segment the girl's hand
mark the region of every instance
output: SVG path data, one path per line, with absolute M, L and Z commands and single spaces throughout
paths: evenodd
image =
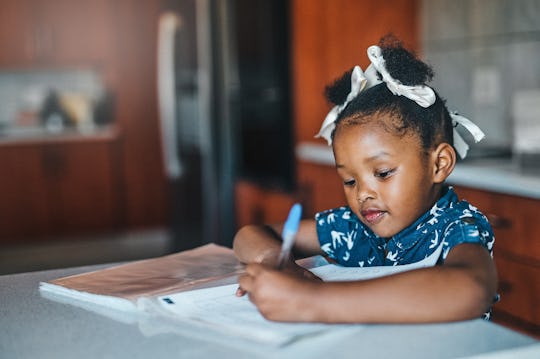
M 322 280 L 310 271 L 301 266 L 298 265 L 294 260 L 290 260 L 283 269 L 284 272 L 303 278 L 311 280 L 322 281 Z M 235 295 L 239 297 L 244 296 L 248 292 L 240 285 L 236 291 Z M 262 264 L 263 266 L 272 268 L 274 265 Z
M 246 273 L 239 277 L 239 283 L 242 290 L 248 293 L 250 301 L 253 302 L 261 313 L 266 319 L 280 321 L 308 321 L 310 318 L 309 312 L 310 307 L 308 304 L 315 294 L 316 287 L 321 280 L 310 272 L 296 265 L 287 267 L 285 271 L 279 271 L 265 265 L 253 263 L 246 266 Z
M 298 277 L 307 279 L 311 280 L 322 281 L 321 279 L 310 271 L 299 265 L 293 260 L 289 261 L 289 263 L 288 261 L 283 270 L 284 272 L 292 274 L 298 276 Z

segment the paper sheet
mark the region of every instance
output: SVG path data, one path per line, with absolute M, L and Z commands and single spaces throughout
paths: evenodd
M 416 269 L 435 266 L 441 254 L 443 246 L 442 241 L 436 250 L 431 255 L 420 261 L 413 263 L 404 265 L 392 266 L 357 267 L 343 267 L 338 265 L 332 264 L 325 265 L 311 269 L 311 271 L 325 281 L 339 281 L 362 280 L 385 276 Z
M 264 318 L 246 296 L 238 297 L 235 294 L 238 284 L 228 285 L 184 292 L 157 297 L 160 312 L 182 322 L 189 322 L 195 325 L 203 326 L 232 335 L 272 345 L 283 345 L 303 336 L 321 333 L 331 328 L 350 327 L 350 325 L 335 325 L 315 323 L 288 323 L 269 321 Z M 144 303 L 140 302 L 140 306 L 148 306 L 148 302 Z
M 303 336 L 322 333 L 330 328 L 335 329 L 338 325 L 306 323 L 284 323 L 269 321 L 264 318 L 246 296 L 240 298 L 235 296 L 237 284 L 228 285 L 165 295 L 157 297 L 157 303 L 144 299 L 138 303 L 140 307 L 146 307 L 146 312 L 154 310 L 181 321 L 188 321 L 200 326 L 206 326 L 214 330 L 220 330 L 233 335 L 271 344 L 282 345 Z M 442 243 L 433 254 L 421 261 L 407 265 L 395 266 L 384 266 L 359 268 L 343 267 L 331 264 L 309 269 L 325 281 L 339 281 L 368 279 L 435 265 L 442 250 Z
M 243 268 L 238 262 L 230 249 L 212 245 L 208 245 L 193 250 L 155 259 L 141 261 L 84 274 L 57 279 L 40 285 L 41 294 L 53 300 L 59 300 L 91 310 L 102 308 L 114 313 L 132 313 L 138 316 L 128 317 L 129 322 L 141 320 L 145 323 L 149 318 L 159 318 L 159 322 L 168 325 L 159 327 L 193 330 L 188 324 L 203 330 L 210 330 L 269 345 L 283 345 L 308 335 L 320 335 L 341 328 L 349 328 L 354 325 L 344 325 L 313 323 L 285 323 L 269 321 L 264 318 L 246 296 L 236 297 L 236 275 L 242 272 Z M 354 268 L 329 264 L 318 255 L 298 262 L 326 281 L 362 280 L 435 265 L 442 250 L 442 243 L 432 255 L 419 262 L 408 265 Z M 214 285 L 210 288 L 190 290 L 197 286 Z M 362 328 L 362 324 L 353 327 Z

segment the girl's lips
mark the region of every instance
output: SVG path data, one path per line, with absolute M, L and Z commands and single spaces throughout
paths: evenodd
M 371 224 L 375 224 L 379 222 L 383 219 L 382 218 L 386 212 L 378 210 L 374 210 L 370 209 L 371 210 L 367 210 L 361 211 L 361 214 L 366 220 L 368 222 Z

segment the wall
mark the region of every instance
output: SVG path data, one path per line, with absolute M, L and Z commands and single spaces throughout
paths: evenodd
M 540 0 L 424 0 L 421 5 L 422 45 L 425 56 L 435 68 L 436 77 L 433 84 L 448 101 L 450 110 L 456 110 L 467 116 L 485 130 L 487 137 L 478 147 L 512 147 L 513 118 L 512 103 L 522 91 L 540 88 L 540 63 L 538 59 L 540 52 Z

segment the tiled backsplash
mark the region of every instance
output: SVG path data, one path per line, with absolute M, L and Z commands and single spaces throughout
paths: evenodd
M 540 88 L 540 20 L 540 0 L 424 0 L 422 6 L 423 57 L 434 66 L 435 74 L 433 85 L 447 101 L 449 109 L 460 112 L 478 124 L 486 133 L 486 140 L 476 147 L 488 146 L 512 148 L 515 122 L 512 115 L 512 104 L 517 93 Z
M 0 132 L 32 130 L 41 125 L 35 117 L 35 113 L 39 112 L 43 106 L 48 94 L 52 91 L 57 94 L 68 94 L 74 103 L 78 101 L 78 108 L 82 108 L 81 98 L 90 103 L 104 97 L 105 90 L 98 72 L 92 70 L 78 69 L 59 69 L 49 70 L 37 69 L 35 70 L 20 70 L 0 72 Z

